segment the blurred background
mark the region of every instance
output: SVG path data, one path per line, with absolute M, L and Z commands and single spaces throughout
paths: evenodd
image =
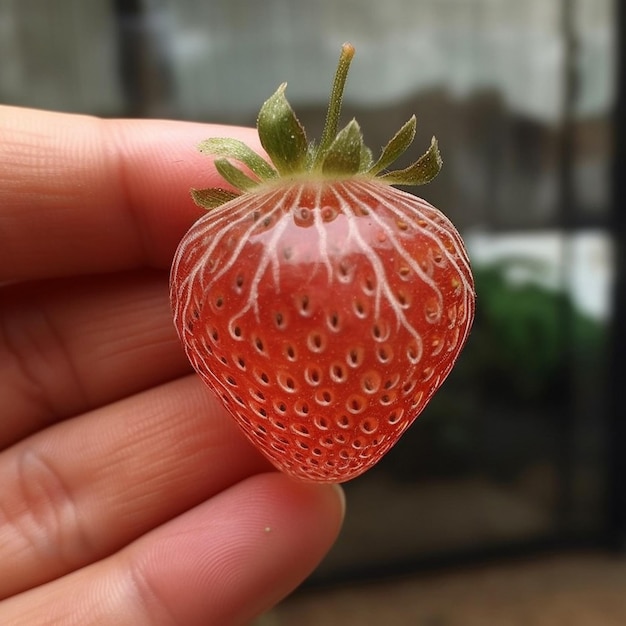
M 453 220 L 465 236 L 476 275 L 478 304 L 475 328 L 455 371 L 421 417 L 378 467 L 346 486 L 349 514 L 336 547 L 303 588 L 261 621 L 276 626 L 316 624 L 414 624 L 420 626 L 535 624 L 626 624 L 626 507 L 626 410 L 623 405 L 626 298 L 625 256 L 626 150 L 622 64 L 625 48 L 623 11 L 618 0 L 329 0 L 0 0 L 0 101 L 4 103 L 109 116 L 158 117 L 253 125 L 260 104 L 286 79 L 290 101 L 312 136 L 319 136 L 329 87 L 341 44 L 348 39 L 358 50 L 347 86 L 345 118 L 358 117 L 370 147 L 380 147 L 414 111 L 418 117 L 417 155 L 435 134 L 439 140 L 446 166 L 435 182 L 419 191 Z M 567 606 L 566 616 L 543 607 L 539 598 Z

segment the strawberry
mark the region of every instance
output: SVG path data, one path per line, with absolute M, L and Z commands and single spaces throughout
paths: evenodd
M 374 466 L 419 415 L 450 372 L 468 336 L 474 315 L 474 283 L 463 241 L 451 222 L 432 205 L 391 185 L 428 183 L 439 171 L 441 162 L 436 139 L 417 161 L 403 170 L 386 170 L 412 143 L 415 132 L 414 116 L 390 140 L 375 163 L 354 120 L 337 133 L 343 89 L 355 48 L 343 45 L 321 141 L 311 145 L 285 97 L 284 83 L 262 107 L 258 119 L 258 135 L 271 163 L 234 139 L 208 139 L 199 149 L 215 158 L 214 165 L 231 188 L 191 190 L 195 202 L 209 211 L 192 226 L 178 246 L 171 273 L 171 296 L 175 325 L 189 359 L 200 377 L 219 397 L 246 436 L 281 470 L 296 478 L 324 482 L 346 482 Z M 245 165 L 245 172 L 231 161 Z

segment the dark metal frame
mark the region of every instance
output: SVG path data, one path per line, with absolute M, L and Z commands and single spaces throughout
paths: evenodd
M 618 1 L 616 5 L 617 18 L 616 49 L 617 73 L 616 80 L 617 88 L 614 118 L 614 158 L 612 176 L 613 190 L 611 224 L 614 247 L 614 270 L 615 274 L 612 330 L 609 405 L 610 459 L 609 468 L 610 474 L 609 509 L 610 535 L 611 546 L 626 551 L 626 4 Z

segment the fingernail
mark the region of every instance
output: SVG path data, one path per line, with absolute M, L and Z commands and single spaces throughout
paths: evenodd
M 337 483 L 335 483 L 332 485 L 335 490 L 338 496 L 340 501 L 341 511 L 341 516 L 342 522 L 345 517 L 346 507 L 346 500 L 345 493 L 341 485 Z

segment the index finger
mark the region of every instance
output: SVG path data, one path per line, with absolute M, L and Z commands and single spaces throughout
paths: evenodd
M 207 187 L 221 184 L 212 162 L 195 149 L 201 140 L 214 136 L 226 136 L 240 139 L 256 149 L 259 144 L 255 129 L 194 123 L 156 120 L 107 120 L 90 117 L 0 106 L 0 282 L 117 271 L 143 266 L 167 267 L 179 240 L 190 225 L 202 212 L 192 204 L 189 193 L 190 187 Z

